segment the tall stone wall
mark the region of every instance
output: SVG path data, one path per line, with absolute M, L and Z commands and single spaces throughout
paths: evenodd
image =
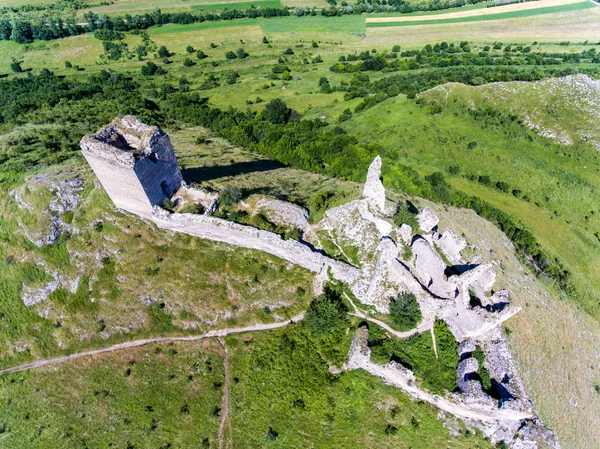
M 353 284 L 361 274 L 359 269 L 348 264 L 332 259 L 303 243 L 293 240 L 285 240 L 277 234 L 206 215 L 184 214 L 172 214 L 161 208 L 155 206 L 152 220 L 161 228 L 202 238 L 226 243 L 241 247 L 263 251 L 317 273 L 325 267 L 329 268 L 333 277 L 340 281 Z
M 164 199 L 172 196 L 181 186 L 183 181 L 169 136 L 158 128 L 146 125 L 131 116 L 126 116 L 121 119 L 117 119 L 94 135 L 84 136 L 80 145 L 83 154 L 113 202 L 119 208 L 144 217 L 150 217 L 153 206 L 161 204 Z

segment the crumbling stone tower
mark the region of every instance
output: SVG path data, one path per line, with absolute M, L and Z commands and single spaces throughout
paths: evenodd
M 183 180 L 174 152 L 173 147 L 167 134 L 157 127 L 146 125 L 133 116 L 126 116 L 114 120 L 111 124 L 103 128 L 95 134 L 83 137 L 80 146 L 84 156 L 113 202 L 119 208 L 141 216 L 150 216 L 153 206 L 161 204 L 165 198 L 169 198 L 181 187 Z

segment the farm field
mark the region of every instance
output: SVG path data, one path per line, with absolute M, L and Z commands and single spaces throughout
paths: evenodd
M 441 11 L 430 19 L 422 19 L 413 14 L 395 17 L 391 16 L 385 17 L 366 17 L 367 27 L 402 26 L 423 25 L 437 23 L 448 23 L 469 22 L 487 20 L 494 20 L 532 16 L 544 14 L 565 12 L 591 8 L 595 6 L 591 1 L 571 0 L 541 0 L 539 1 L 511 4 L 485 8 L 480 7 L 469 9 L 459 9 L 455 11 Z

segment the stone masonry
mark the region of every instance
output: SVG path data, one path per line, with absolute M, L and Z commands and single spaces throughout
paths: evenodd
M 153 206 L 161 204 L 165 198 L 169 198 L 182 186 L 183 180 L 169 136 L 157 127 L 144 124 L 132 116 L 118 118 L 95 134 L 83 137 L 80 144 L 82 153 L 114 203 L 120 209 L 145 217 L 150 217 Z

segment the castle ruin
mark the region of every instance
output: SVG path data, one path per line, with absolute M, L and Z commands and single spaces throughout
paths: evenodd
M 84 156 L 112 200 L 117 207 L 140 216 L 150 217 L 154 206 L 161 204 L 165 198 L 170 198 L 182 185 L 183 179 L 168 135 L 156 126 L 146 125 L 133 116 L 118 118 L 95 134 L 83 137 L 80 146 Z

